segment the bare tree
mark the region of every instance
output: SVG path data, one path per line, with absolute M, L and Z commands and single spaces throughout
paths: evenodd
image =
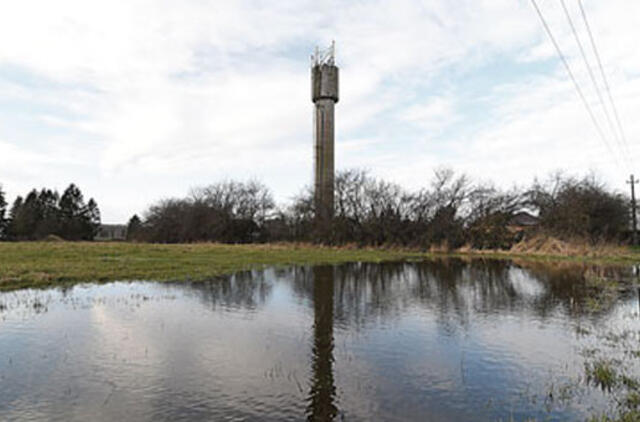
M 536 180 L 527 193 L 528 205 L 539 213 L 541 227 L 545 230 L 554 235 L 562 237 L 584 237 L 593 241 L 602 240 L 614 240 L 621 239 L 628 230 L 629 203 L 625 197 L 620 193 L 609 191 L 604 183 L 593 174 L 588 175 L 580 179 L 557 172 L 545 181 L 541 182 Z

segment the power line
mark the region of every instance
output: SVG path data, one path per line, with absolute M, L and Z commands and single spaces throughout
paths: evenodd
M 586 14 L 585 10 L 582 4 L 581 0 L 577 0 L 579 5 L 584 22 L 588 32 L 592 47 L 598 63 L 600 72 L 613 110 L 616 121 L 620 134 L 629 154 L 629 146 L 619 116 L 616 105 L 613 98 L 610 87 L 607 80 L 599 53 L 594 40 L 593 34 L 590 27 Z
M 625 155 L 625 146 L 620 138 L 607 108 L 603 97 L 590 64 L 588 60 L 584 49 L 565 2 L 565 0 L 560 0 L 566 17 L 573 34 L 574 38 L 578 44 L 579 50 L 587 68 L 591 81 L 592 82 L 598 97 L 600 103 L 603 109 L 610 129 L 613 134 L 615 140 L 619 145 L 621 149 L 621 154 L 629 170 L 631 166 L 627 155 Z
M 618 161 L 617 157 L 614 153 L 611 147 L 607 141 L 601 128 L 596 119 L 594 114 L 583 93 L 577 81 L 572 72 L 567 60 L 561 50 L 537 4 L 535 0 L 531 0 L 532 3 L 543 25 L 557 52 L 570 78 L 573 82 L 574 86 L 580 97 L 591 119 L 599 134 L 601 139 L 605 144 L 612 155 L 615 161 Z

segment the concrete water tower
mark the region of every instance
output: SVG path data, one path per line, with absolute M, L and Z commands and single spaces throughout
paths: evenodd
M 334 206 L 334 107 L 338 100 L 338 77 L 339 71 L 335 63 L 335 45 L 333 41 L 331 45 L 326 51 L 319 51 L 317 47 L 311 59 L 312 100 L 315 106 L 314 115 L 314 195 L 316 214 L 316 218 L 321 221 L 327 221 L 332 218 Z

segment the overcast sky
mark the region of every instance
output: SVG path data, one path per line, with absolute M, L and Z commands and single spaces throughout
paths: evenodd
M 104 222 L 123 222 L 160 198 L 186 195 L 190 188 L 229 178 L 238 179 L 257 178 L 268 185 L 282 204 L 312 181 L 312 104 L 310 99 L 309 56 L 316 44 L 326 47 L 335 38 L 340 76 L 340 101 L 336 108 L 336 169 L 358 167 L 411 188 L 428 184 L 435 168 L 444 166 L 504 186 L 527 183 L 556 169 L 582 174 L 594 169 L 615 189 L 626 189 L 624 182 L 638 156 L 640 89 L 640 51 L 637 47 L 640 24 L 640 2 L 625 0 L 583 0 L 628 142 L 628 149 L 614 138 L 574 39 L 559 0 L 537 0 L 608 138 L 610 148 L 600 139 L 529 0 L 332 1 L 306 0 L 253 1 L 157 0 L 96 1 L 80 0 L 33 1 L 23 0 L 0 4 L 0 180 L 11 201 L 17 195 L 44 186 L 63 190 L 71 181 L 99 202 Z M 565 0 L 592 65 L 596 64 L 576 0 Z

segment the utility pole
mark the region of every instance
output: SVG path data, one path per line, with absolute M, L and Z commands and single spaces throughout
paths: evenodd
M 637 228 L 636 211 L 635 188 L 635 184 L 639 182 L 634 179 L 634 175 L 630 175 L 630 180 L 625 183 L 631 184 L 631 199 L 632 221 L 632 241 L 633 245 L 637 245 Z

